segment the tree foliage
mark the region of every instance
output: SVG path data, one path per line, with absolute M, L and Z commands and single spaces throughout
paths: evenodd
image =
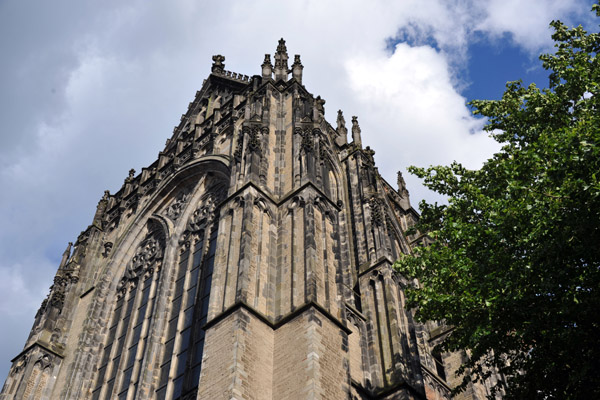
M 504 147 L 478 170 L 469 170 L 458 164 L 425 168 L 410 167 L 410 172 L 420 177 L 430 189 L 449 197 L 447 205 L 421 203 L 422 216 L 416 228 L 434 239 L 432 245 L 416 248 L 416 257 L 406 256 L 395 264 L 404 275 L 419 279 L 419 286 L 407 290 L 410 305 L 417 308 L 418 319 L 443 321 L 454 329 L 443 345 L 446 350 L 468 349 L 470 357 L 458 372 L 464 372 L 463 388 L 471 380 L 486 378 L 492 366 L 505 377 L 495 388 L 506 390 L 506 398 L 529 399 L 567 399 L 600 398 L 600 67 L 599 62 L 600 34 L 587 32 L 581 27 L 569 28 L 559 21 L 552 21 L 556 53 L 542 55 L 543 67 L 549 71 L 550 88 L 541 90 L 534 85 L 524 88 L 520 82 L 509 82 L 501 101 L 471 101 L 475 113 L 488 118 L 486 129 Z M 600 4 L 594 4 L 593 10 L 600 18 Z

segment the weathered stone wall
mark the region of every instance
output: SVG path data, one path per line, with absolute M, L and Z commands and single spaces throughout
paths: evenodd
M 273 383 L 273 365 L 274 333 L 272 328 L 244 309 L 239 309 L 220 321 L 206 332 L 206 347 L 203 357 L 203 362 L 198 395 L 198 399 L 234 399 L 267 400 L 273 399 L 272 391 Z
M 319 312 L 312 307 L 277 329 L 275 338 L 273 390 L 273 399 L 343 399 L 347 397 L 349 386 L 345 366 L 345 360 L 347 347 L 344 343 L 346 335 L 340 328 Z

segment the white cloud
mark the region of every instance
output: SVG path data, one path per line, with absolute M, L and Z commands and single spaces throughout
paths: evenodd
M 515 43 L 534 54 L 542 50 L 546 51 L 550 49 L 552 41 L 550 36 L 552 32 L 548 25 L 552 19 L 561 19 L 566 23 L 571 22 L 571 17 L 589 13 L 592 4 L 588 1 L 540 0 L 521 1 L 517 0 L 491 0 L 486 3 L 485 10 L 485 18 L 476 25 L 476 29 L 489 34 L 493 37 L 498 38 L 505 34 L 510 35 Z
M 381 171 L 390 183 L 395 183 L 395 170 L 403 170 L 410 164 L 421 166 L 447 164 L 456 160 L 471 168 L 476 168 L 499 148 L 498 144 L 481 131 L 483 121 L 472 116 L 465 106 L 465 99 L 457 93 L 452 83 L 447 60 L 443 54 L 427 46 L 411 47 L 405 44 L 398 44 L 392 56 L 373 59 L 355 59 L 347 61 L 346 66 L 349 72 L 350 84 L 354 91 L 354 98 L 358 100 L 364 119 L 359 118 L 363 131 L 370 132 L 368 140 L 362 139 L 376 150 L 376 159 Z M 425 190 L 415 179 L 404 174 L 415 203 L 422 198 L 440 199 Z

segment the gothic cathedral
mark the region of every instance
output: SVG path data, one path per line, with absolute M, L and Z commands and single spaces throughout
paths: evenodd
M 353 116 L 348 128 L 340 110 L 335 128 L 324 119 L 324 100 L 309 93 L 302 83 L 303 66 L 297 54 L 289 67 L 287 49 L 282 38 L 273 59 L 266 54 L 260 75 L 248 76 L 224 70 L 224 56 L 214 56 L 211 72 L 156 161 L 138 174 L 132 170 L 117 194 L 104 193 L 91 224 L 65 252 L 47 299 L 42 303 L 23 351 L 13 359 L 0 399 L 254 399 L 258 400 L 315 399 L 446 399 L 458 380 L 451 371 L 460 364 L 461 354 L 436 354 L 432 347 L 446 334 L 438 324 L 417 324 L 405 306 L 403 288 L 409 283 L 392 269 L 393 261 L 427 239 L 422 235 L 407 236 L 405 232 L 418 218 L 400 174 L 396 189 L 379 176 L 370 147 L 363 147 L 358 119 Z M 486 387 L 474 386 L 460 395 L 467 399 L 483 398 Z

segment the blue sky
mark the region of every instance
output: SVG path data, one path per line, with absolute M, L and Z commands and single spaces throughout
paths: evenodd
M 521 80 L 524 86 L 534 83 L 540 88 L 547 88 L 549 82 L 548 77 L 549 73 L 543 67 L 537 55 L 531 54 L 508 39 L 498 42 L 489 43 L 485 40 L 475 42 L 468 47 L 470 55 L 467 66 L 463 73 L 465 81 L 470 82 L 461 92 L 468 100 L 479 99 L 500 99 L 504 91 L 506 81 Z
M 212 54 L 224 54 L 226 69 L 249 75 L 258 74 L 265 53 L 274 53 L 279 37 L 285 37 L 290 55 L 301 54 L 304 67 L 304 84 L 311 93 L 325 98 L 326 119 L 334 124 L 337 110 L 342 108 L 347 120 L 357 114 L 365 143 L 376 151 L 375 159 L 382 175 L 394 185 L 396 172 L 410 165 L 448 164 L 455 159 L 474 169 L 500 147 L 482 131 L 484 121 L 473 117 L 465 104 L 469 99 L 499 99 L 506 81 L 519 79 L 545 86 L 548 78 L 536 56 L 553 49 L 548 24 L 553 18 L 598 29 L 590 11 L 592 1 L 574 0 L 484 0 L 371 0 L 273 2 L 268 0 L 215 2 L 181 0 L 146 2 L 141 0 L 93 2 L 2 0 L 0 6 L 0 153 L 0 307 L 0 380 L 5 378 L 12 358 L 21 351 L 36 311 L 47 292 L 65 247 L 90 223 L 98 200 L 106 189 L 116 193 L 131 167 L 139 171 L 154 160 L 210 70 Z M 422 199 L 441 200 L 404 173 L 414 207 Z
M 536 57 L 514 44 L 509 40 L 505 39 L 500 42 L 490 43 L 486 40 L 475 42 L 469 46 L 469 58 L 467 66 L 463 73 L 465 80 L 469 82 L 468 86 L 460 92 L 469 100 L 478 99 L 500 99 L 503 93 L 506 82 L 514 80 L 522 80 L 524 85 L 534 83 L 539 87 L 548 87 L 548 72 L 542 68 L 541 61 Z

